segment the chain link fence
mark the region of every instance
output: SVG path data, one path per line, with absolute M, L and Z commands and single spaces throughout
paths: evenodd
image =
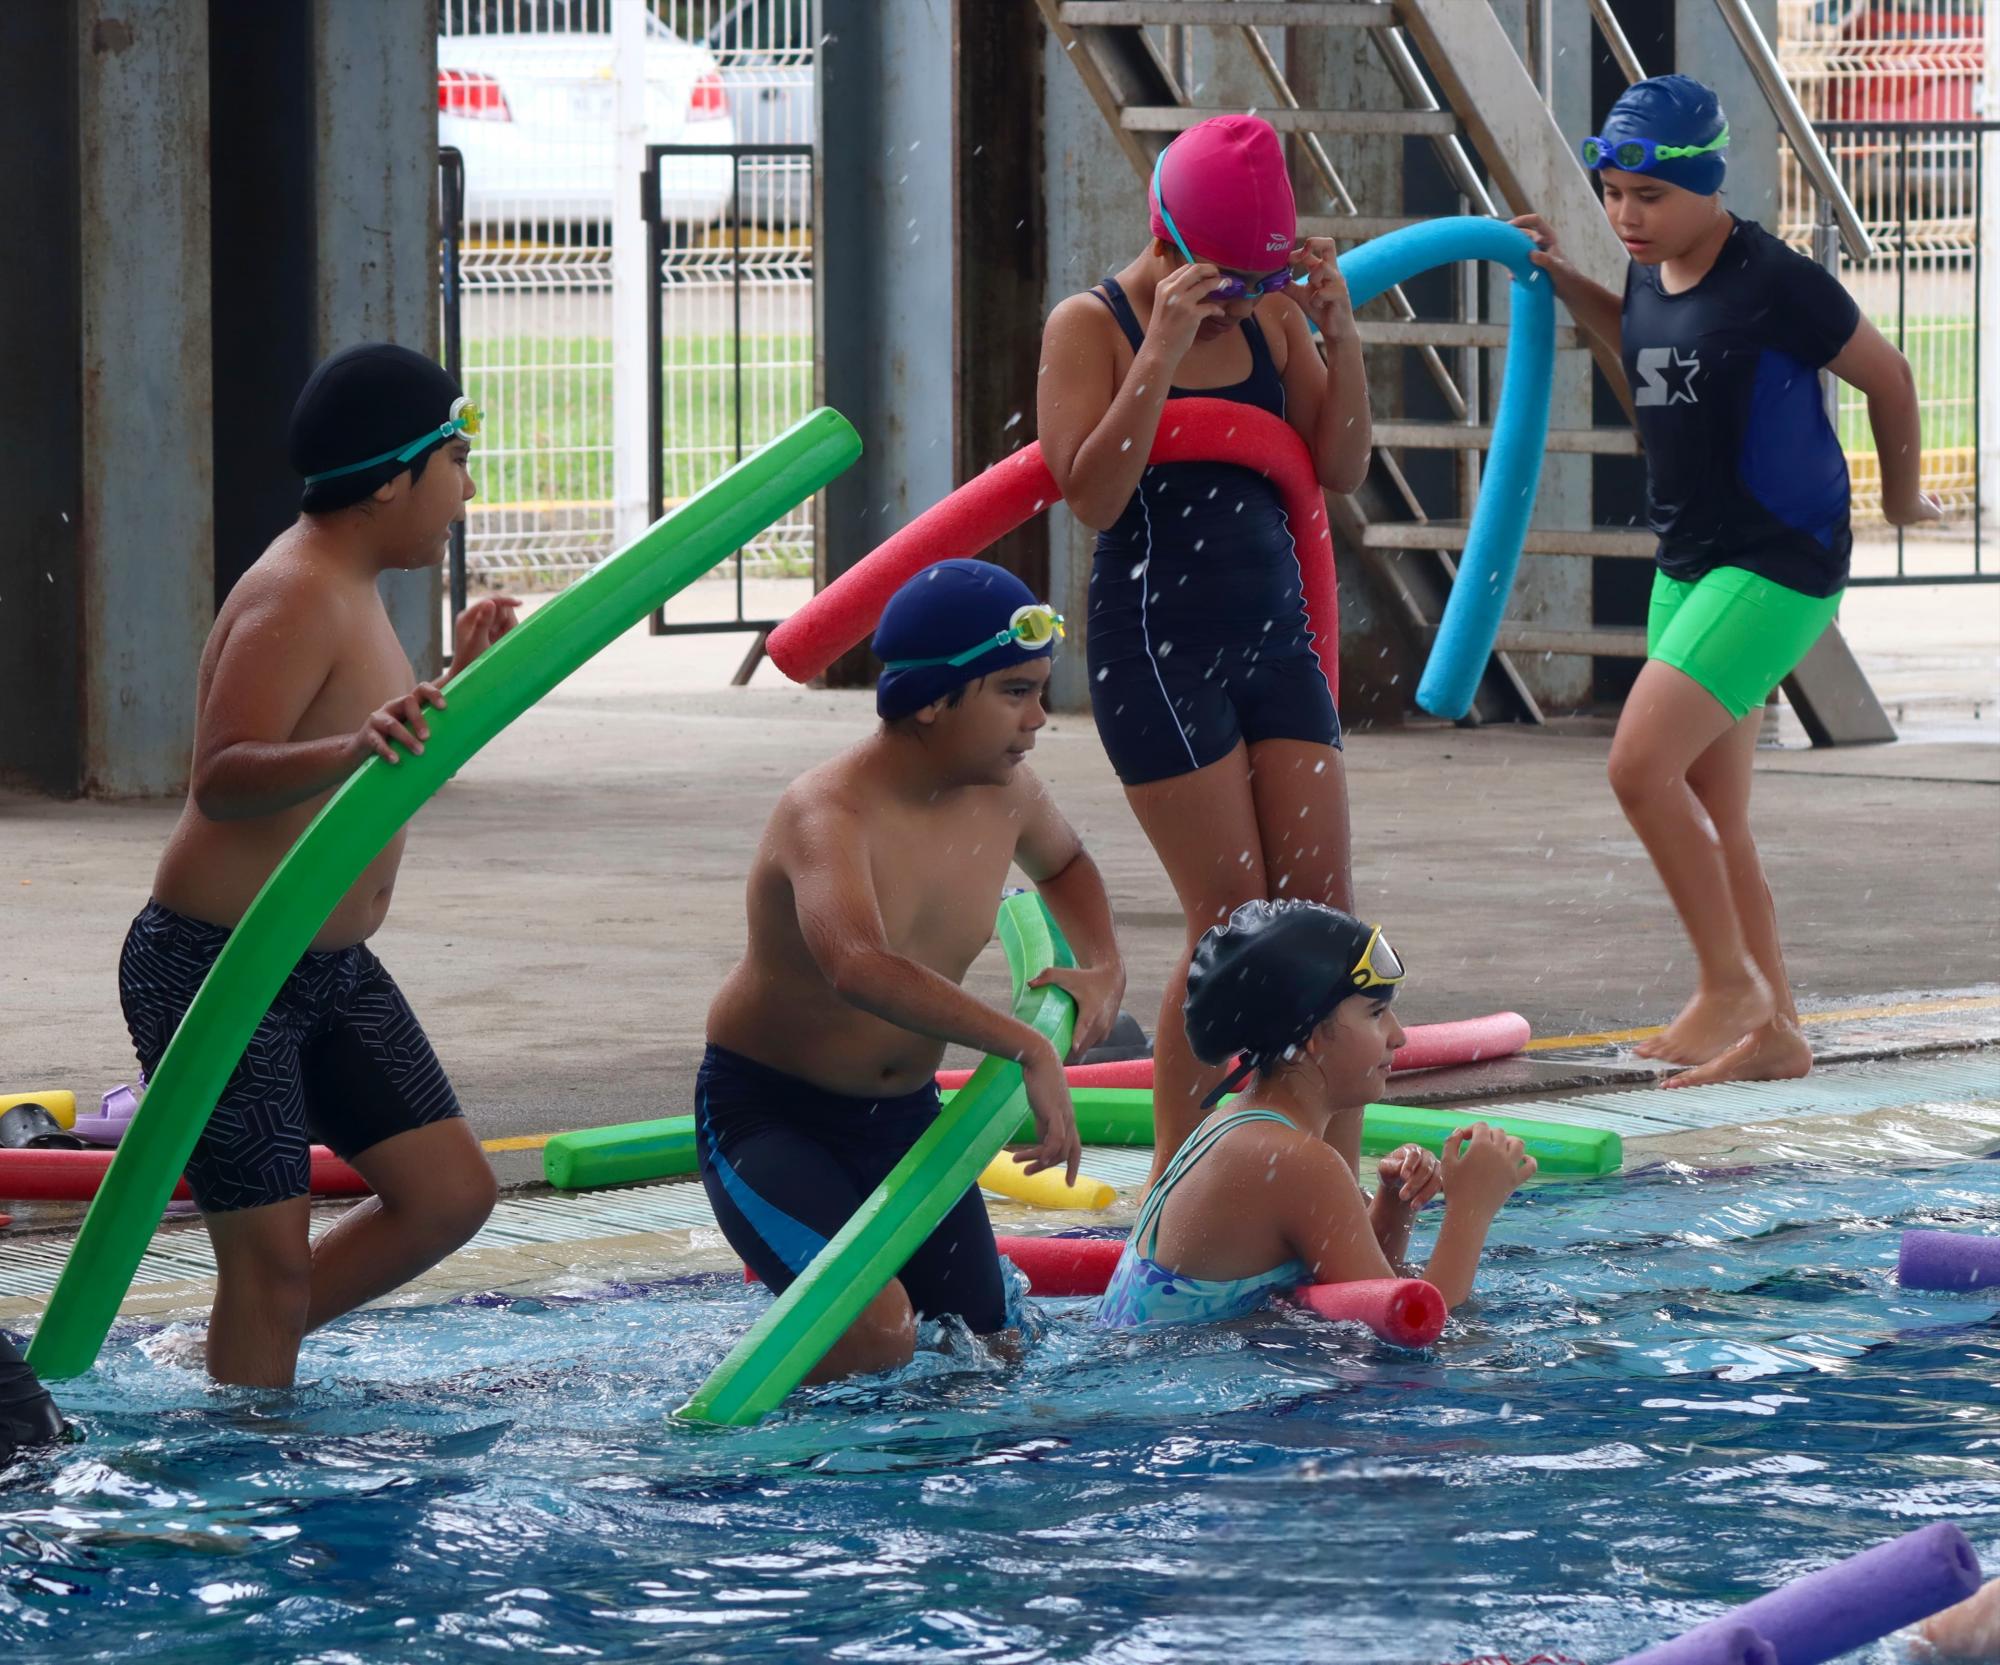
M 1984 200 L 1995 188 L 1993 134 L 1980 131 L 1980 115 L 1991 116 L 1986 0 L 1780 0 L 1779 59 L 1807 114 L 1814 121 L 1877 250 L 1872 261 L 1840 271 L 1865 313 L 1909 357 L 1919 388 L 1925 450 L 1923 484 L 1943 501 L 1947 524 L 1936 536 L 1969 543 L 1980 539 L 1980 509 L 1991 510 L 1980 482 L 1982 440 L 1991 451 L 1998 377 L 1980 359 L 1992 356 L 1980 329 L 1981 235 L 1991 224 Z M 1880 473 L 1862 394 L 1842 386 L 1838 424 L 1852 475 L 1856 531 L 1881 526 Z M 1815 206 L 1810 186 L 1787 148 L 1783 153 L 1781 234 L 1795 246 L 1810 252 Z
M 586 572 L 613 549 L 617 513 L 613 364 L 645 353 L 644 340 L 619 340 L 613 310 L 613 224 L 618 192 L 639 193 L 639 180 L 618 178 L 612 0 L 439 0 L 439 142 L 463 155 L 463 230 L 458 267 L 464 373 L 486 412 L 476 498 L 467 517 L 466 566 L 472 583 L 532 590 L 558 588 Z M 728 156 L 690 153 L 672 160 L 661 180 L 666 235 L 660 342 L 666 387 L 665 462 L 668 504 L 705 484 L 735 459 L 739 379 L 753 446 L 811 404 L 813 351 L 810 168 L 773 157 L 747 173 L 741 191 Z M 645 137 L 647 144 L 720 148 L 748 142 L 813 143 L 818 0 L 645 0 Z M 748 554 L 753 570 L 811 570 L 811 520 L 800 514 Z M 750 292 L 739 331 L 732 296 L 740 276 Z M 643 457 L 627 473 L 645 479 Z

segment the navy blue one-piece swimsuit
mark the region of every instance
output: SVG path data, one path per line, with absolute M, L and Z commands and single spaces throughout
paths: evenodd
M 1339 746 L 1339 722 L 1305 615 L 1300 561 L 1277 488 L 1255 471 L 1230 464 L 1188 463 L 1148 467 L 1118 522 L 1098 535 L 1089 592 L 1087 648 L 1093 713 L 1102 740 L 1121 782 L 1129 786 L 1180 776 L 1223 759 L 1240 740 L 1290 739 Z M 1168 398 L 1201 397 L 1236 401 L 1285 416 L 1283 383 L 1255 317 L 1240 325 L 1252 355 L 1250 376 L 1229 388 L 1171 389 Z M 1093 293 L 1109 308 L 1136 351 L 1144 333 L 1120 284 L 1108 277 Z

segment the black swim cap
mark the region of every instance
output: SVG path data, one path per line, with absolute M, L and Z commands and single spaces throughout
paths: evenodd
M 1183 1012 L 1190 1048 L 1203 1063 L 1219 1064 L 1241 1054 L 1243 1061 L 1203 1104 L 1205 1110 L 1302 1041 L 1345 999 L 1358 993 L 1389 999 L 1402 972 L 1391 951 L 1386 956 L 1394 976 L 1357 987 L 1360 963 L 1376 939 L 1376 929 L 1338 909 L 1302 900 L 1256 901 L 1238 907 L 1225 925 L 1209 929 L 1199 941 L 1190 964 Z
M 18 1450 L 62 1439 L 67 1427 L 49 1396 L 7 1333 L 0 1332 L 0 1468 L 4 1468 Z
M 366 343 L 338 351 L 314 369 L 293 408 L 287 444 L 292 468 L 309 479 L 300 506 L 307 512 L 329 512 L 357 503 L 406 470 L 418 475 L 431 451 L 452 436 L 442 432 L 406 461 L 390 455 L 370 467 L 312 483 L 309 477 L 343 469 L 408 445 L 427 431 L 444 429 L 463 390 L 438 363 L 411 349 L 387 343 Z

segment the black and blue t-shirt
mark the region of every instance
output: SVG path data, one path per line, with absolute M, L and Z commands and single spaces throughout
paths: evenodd
M 1623 300 L 1622 349 L 1647 459 L 1649 521 L 1660 542 L 1658 564 L 1670 577 L 1693 581 L 1715 567 L 1744 568 L 1806 595 L 1830 597 L 1846 585 L 1851 545 L 1847 464 L 1822 403 L 1817 372 L 1846 346 L 1859 322 L 1859 308 L 1835 277 L 1755 224 L 1740 218 L 1710 271 L 1693 289 L 1666 294 L 1658 266 L 1631 264 Z

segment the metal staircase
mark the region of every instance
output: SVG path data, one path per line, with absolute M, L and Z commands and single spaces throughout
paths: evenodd
M 1620 289 L 1627 259 L 1529 70 L 1485 0 L 1036 0 L 1049 26 L 1142 181 L 1172 136 L 1223 110 L 1193 103 L 1149 29 L 1226 31 L 1246 48 L 1272 95 L 1255 112 L 1283 133 L 1294 134 L 1334 213 L 1301 215 L 1300 234 L 1333 236 L 1344 248 L 1415 222 L 1363 211 L 1320 140 L 1322 135 L 1400 135 L 1428 140 L 1467 213 L 1492 216 L 1533 206 L 1561 228 L 1566 253 L 1583 271 Z M 1410 485 L 1402 461 L 1413 450 L 1455 453 L 1461 505 L 1471 505 L 1493 429 L 1482 421 L 1488 354 L 1506 348 L 1507 326 L 1478 319 L 1476 282 L 1469 270 L 1459 287 L 1458 318 L 1422 319 L 1401 289 L 1390 290 L 1359 324 L 1363 346 L 1411 348 L 1450 414 L 1449 421 L 1376 420 L 1374 467 L 1360 492 L 1328 501 L 1342 552 L 1357 559 L 1427 650 L 1467 538 L 1465 520 L 1433 518 Z M 1361 31 L 1404 99 L 1401 109 L 1305 108 L 1263 34 L 1263 29 Z M 1469 721 L 1542 720 L 1542 712 L 1510 656 L 1523 653 L 1643 658 L 1644 632 L 1630 629 L 1562 629 L 1505 623 Z M 1816 742 L 1894 737 L 1835 629 L 1787 689 Z M 1524 553 L 1594 561 L 1652 561 L 1654 538 L 1633 527 L 1557 528 L 1531 527 Z M 1637 433 L 1621 425 L 1551 430 L 1547 449 L 1555 454 L 1639 455 Z M 1558 353 L 1590 350 L 1628 413 L 1631 402 L 1617 358 L 1590 348 L 1572 326 L 1557 330 Z M 1607 3 L 1591 0 L 1593 17 L 1630 80 L 1640 69 Z

